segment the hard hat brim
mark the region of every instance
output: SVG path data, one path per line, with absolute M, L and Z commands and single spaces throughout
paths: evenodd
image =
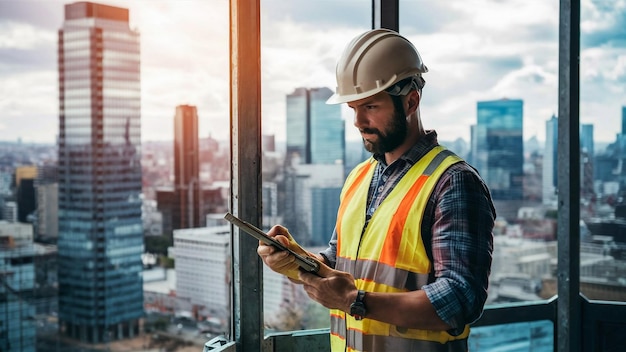
M 330 97 L 327 99 L 326 104 L 333 105 L 333 104 L 337 104 L 346 103 L 363 99 L 374 95 L 384 90 L 383 89 L 374 92 L 370 91 L 359 94 L 356 94 L 345 96 L 340 95 L 336 93 L 335 93 Z
M 359 100 L 370 97 L 383 91 L 396 83 L 390 80 L 388 83 L 379 87 L 375 89 L 366 91 L 361 93 L 346 95 L 341 95 L 335 92 L 332 96 L 327 99 L 326 104 L 332 105 L 333 104 L 337 104 L 346 103 Z

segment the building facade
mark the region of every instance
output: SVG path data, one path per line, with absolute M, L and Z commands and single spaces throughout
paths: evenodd
M 52 241 L 56 243 L 58 235 L 58 185 L 57 168 L 56 163 L 54 165 L 50 164 L 41 165 L 38 169 L 37 179 L 35 183 L 36 195 L 36 213 L 35 234 L 38 239 L 47 242 Z
M 65 19 L 58 35 L 59 103 L 58 173 L 59 215 L 58 260 L 59 282 L 59 325 L 61 334 L 79 341 L 89 343 L 101 343 L 138 335 L 143 311 L 142 269 L 143 235 L 140 194 L 142 190 L 140 155 L 140 54 L 139 33 L 129 27 L 129 9 L 86 2 L 65 5 Z
M 188 312 L 176 312 L 177 315 L 192 315 L 197 321 L 208 320 L 217 320 L 221 322 L 223 331 L 227 331 L 230 314 L 230 267 L 231 263 L 230 240 L 230 225 L 222 226 L 174 230 L 174 252 L 176 263 L 176 295 L 179 299 L 187 301 L 192 311 Z
M 11 223 L 0 220 L 0 351 L 13 351 L 36 352 L 36 323 L 33 319 L 36 315 L 36 307 L 34 303 L 33 295 L 35 288 L 35 271 L 34 258 L 36 254 L 36 249 L 33 243 L 33 229 L 31 224 Z
M 343 166 L 339 164 L 328 164 L 324 165 L 314 164 L 294 165 L 286 170 L 285 177 L 285 194 L 286 202 L 283 223 L 300 245 L 307 247 L 314 246 L 322 246 L 327 245 L 335 225 L 341 190 L 344 181 Z

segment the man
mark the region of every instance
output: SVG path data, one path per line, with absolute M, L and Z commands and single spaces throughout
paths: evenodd
M 310 297 L 331 310 L 331 345 L 333 351 L 467 351 L 468 325 L 480 317 L 487 297 L 488 278 L 490 273 L 495 212 L 488 189 L 476 171 L 461 159 L 438 144 L 436 131 L 426 131 L 421 122 L 419 106 L 425 82 L 422 75 L 428 71 L 415 47 L 395 31 L 376 29 L 361 34 L 349 43 L 337 65 L 337 91 L 326 103 L 346 103 L 354 112 L 354 125 L 360 131 L 365 147 L 374 156 L 356 167 L 347 178 L 342 191 L 336 226 L 327 250 L 317 255 L 309 253 L 297 245 L 284 227 L 274 226 L 268 233 L 283 243 L 324 263 L 318 275 L 298 271 L 292 256 L 260 243 L 258 253 L 271 269 L 289 276 L 294 281 L 301 283 Z

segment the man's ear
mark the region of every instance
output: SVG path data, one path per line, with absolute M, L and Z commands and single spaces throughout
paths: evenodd
M 407 94 L 405 103 L 406 107 L 406 114 L 407 116 L 415 112 L 419 106 L 420 101 L 421 97 L 420 93 L 416 90 L 412 90 Z

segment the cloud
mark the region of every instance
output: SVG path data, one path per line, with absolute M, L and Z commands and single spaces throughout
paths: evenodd
M 60 26 L 63 16 L 65 3 L 69 3 L 72 1 L 48 0 L 0 0 L 0 23 L 8 22 L 26 23 L 35 27 L 39 30 L 55 31 Z
M 285 140 L 285 105 L 286 95 L 292 93 L 297 87 L 326 87 L 335 90 L 335 69 L 336 63 L 346 43 L 359 33 L 365 31 L 368 27 L 349 27 L 342 25 L 313 25 L 309 23 L 296 22 L 287 17 L 280 21 L 266 21 L 262 28 L 262 106 L 263 125 L 264 133 L 275 134 L 279 140 Z
M 423 117 L 428 128 L 437 128 L 442 139 L 469 138 L 469 126 L 476 121 L 476 101 L 507 97 L 524 99 L 525 121 L 525 139 L 535 135 L 541 140 L 545 138 L 545 121 L 558 109 L 558 1 L 495 0 L 437 1 L 432 2 L 405 0 L 400 3 L 400 31 L 415 43 L 429 69 L 422 107 Z M 229 113 L 229 9 L 227 0 L 137 1 L 108 0 L 107 4 L 130 8 L 130 25 L 141 33 L 142 140 L 171 139 L 174 110 L 178 104 L 197 105 L 200 118 L 200 134 L 228 138 Z M 337 59 L 348 40 L 371 26 L 370 2 L 349 0 L 263 0 L 261 4 L 262 56 L 262 112 L 264 133 L 275 133 L 278 140 L 285 139 L 285 96 L 299 86 L 335 88 L 334 70 Z M 56 32 L 63 25 L 63 0 L 0 1 L 0 94 L 0 123 L 10 127 L 0 131 L 0 139 L 13 139 L 18 135 L 35 137 L 35 133 L 19 126 L 19 121 L 43 121 L 48 131 L 38 132 L 37 138 L 51 142 L 55 139 L 58 120 L 57 94 Z M 626 55 L 624 51 L 626 34 L 626 0 L 606 1 L 582 0 L 581 59 L 581 122 L 603 117 L 603 129 L 596 128 L 596 138 L 610 141 L 618 130 L 621 106 L 626 104 Z M 352 130 L 350 113 L 344 110 L 348 135 Z
M 50 70 L 55 70 L 56 66 L 56 33 L 42 29 L 29 23 L 10 21 L 0 22 L 0 77 L 5 79 L 14 75 L 24 73 L 35 71 Z
M 626 0 L 617 0 L 608 2 L 599 0 L 583 0 L 581 3 L 581 44 L 583 48 L 590 48 L 603 46 L 620 47 L 626 47 Z
M 453 22 L 463 15 L 462 9 L 455 9 L 440 1 L 427 2 L 423 1 L 405 1 L 400 3 L 399 18 L 400 32 L 408 36 L 417 35 L 435 34 L 443 32 L 448 24 Z
M 49 45 L 50 41 L 56 39 L 51 32 L 43 30 L 31 24 L 27 23 L 12 21 L 6 21 L 4 22 L 0 22 L 0 49 L 32 50 L 44 45 Z
M 0 129 L 0 134 L 3 140 L 15 140 L 20 137 L 26 142 L 54 141 L 58 133 L 58 95 L 56 83 L 56 72 L 34 71 L 32 72 L 22 73 L 3 78 L 0 84 L 0 125 L 7 127 Z
M 626 0 L 618 0 L 609 2 L 596 0 L 582 0 L 581 5 L 581 40 L 580 73 L 581 80 L 580 89 L 581 102 L 580 109 L 580 117 L 581 123 L 595 123 L 602 121 L 602 128 L 595 128 L 594 138 L 606 141 L 614 141 L 615 136 L 621 129 L 621 107 L 626 105 Z
M 371 17 L 370 3 L 362 1 L 339 0 L 318 0 L 314 1 L 306 0 L 292 0 L 288 1 L 280 0 L 263 0 L 261 10 L 263 15 L 271 22 L 291 21 L 312 27 L 333 27 L 337 26 L 354 27 L 362 27 L 371 28 Z

